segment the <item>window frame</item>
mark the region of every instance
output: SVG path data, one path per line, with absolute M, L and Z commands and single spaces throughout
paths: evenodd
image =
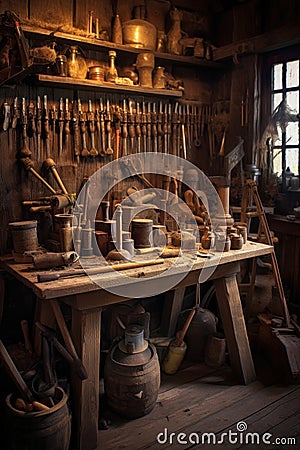
M 300 45 L 282 49 L 270 53 L 264 58 L 263 67 L 264 66 L 262 84 L 263 88 L 262 97 L 264 101 L 264 106 L 262 109 L 262 119 L 261 117 L 262 130 L 266 127 L 269 119 L 272 113 L 272 94 L 278 92 L 286 93 L 295 90 L 295 88 L 286 88 L 286 84 L 283 84 L 282 89 L 273 89 L 272 69 L 274 64 L 285 64 L 291 61 L 298 60 L 300 65 Z M 300 176 L 300 120 L 298 123 L 298 145 L 294 144 L 290 145 L 286 142 L 285 147 L 286 152 L 289 148 L 298 148 L 298 176 Z M 300 110 L 300 79 L 297 88 L 299 95 L 299 112 Z M 274 145 L 274 150 L 281 148 L 282 150 L 282 145 Z M 282 168 L 286 168 L 285 164 L 282 164 Z M 278 175 L 282 177 L 282 172 Z M 282 152 L 283 157 L 285 152 L 283 152 Z

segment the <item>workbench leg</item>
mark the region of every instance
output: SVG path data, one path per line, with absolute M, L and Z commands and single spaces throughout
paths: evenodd
M 97 448 L 98 428 L 99 400 L 100 354 L 101 308 L 83 311 L 77 310 L 72 308 L 72 337 L 77 353 L 88 373 L 88 378 L 82 382 L 74 372 L 72 375 L 72 393 L 73 413 L 75 428 L 77 436 L 77 444 L 76 448 L 79 450 L 93 450 Z
M 185 287 L 173 290 L 169 291 L 165 294 L 163 313 L 162 311 L 162 317 L 160 329 L 161 333 L 165 336 L 171 337 L 175 335 L 176 327 L 178 318 L 181 311 L 185 292 Z
M 255 371 L 249 344 L 243 313 L 236 276 L 235 274 L 227 277 L 221 278 L 214 280 L 219 309 L 226 339 L 232 368 L 245 384 L 249 384 L 256 379 Z

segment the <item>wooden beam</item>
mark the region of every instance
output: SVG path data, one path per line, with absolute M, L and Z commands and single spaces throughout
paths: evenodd
M 213 50 L 213 61 L 218 61 L 234 57 L 237 58 L 240 56 L 251 53 L 263 53 L 268 52 L 300 43 L 300 26 L 288 27 L 285 26 L 269 32 L 261 34 L 255 37 L 232 43 Z

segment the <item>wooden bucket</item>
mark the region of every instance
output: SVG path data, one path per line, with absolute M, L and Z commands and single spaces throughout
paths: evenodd
M 31 221 L 27 221 L 13 222 L 9 223 L 10 230 L 12 235 L 13 245 L 14 252 L 18 254 L 22 254 L 27 251 L 33 251 L 37 250 L 38 246 L 37 227 L 37 223 L 36 219 Z
M 57 386 L 54 398 L 56 404 L 48 410 L 35 412 L 26 412 L 18 410 L 13 406 L 14 402 L 13 400 L 14 396 L 11 394 L 6 397 L 6 402 L 9 428 L 11 439 L 11 449 L 16 450 L 68 450 L 70 441 L 71 425 L 71 419 L 67 403 L 68 398 L 64 391 Z

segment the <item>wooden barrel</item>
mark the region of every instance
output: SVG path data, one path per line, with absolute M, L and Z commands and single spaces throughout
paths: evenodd
M 133 219 L 131 223 L 132 232 L 131 230 L 132 237 L 134 241 L 135 248 L 148 248 L 152 246 L 152 244 L 150 241 L 151 234 L 153 225 L 153 221 L 150 219 Z
M 14 396 L 11 394 L 7 396 L 6 400 L 9 430 L 11 438 L 11 449 L 16 450 L 68 450 L 70 441 L 71 425 L 71 420 L 67 402 L 68 397 L 60 387 L 57 387 L 54 398 L 55 405 L 48 410 L 35 412 L 26 412 L 18 410 L 14 406 Z
M 104 370 L 104 385 L 109 407 L 117 413 L 124 417 L 131 419 L 137 418 L 145 415 L 151 412 L 155 405 L 160 385 L 160 368 L 157 353 L 155 347 L 149 343 L 150 357 L 147 362 L 134 365 L 130 365 L 119 362 L 114 358 L 115 354 L 118 350 L 118 345 L 115 345 L 107 357 Z

